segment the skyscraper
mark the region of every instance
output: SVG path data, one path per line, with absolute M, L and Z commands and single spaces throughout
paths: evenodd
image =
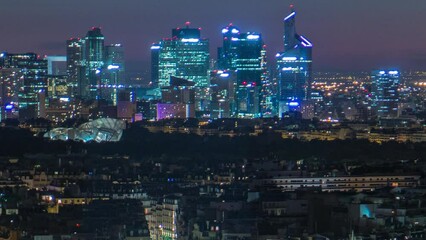
M 158 88 L 159 86 L 159 60 L 161 45 L 157 44 L 151 46 L 151 84 L 153 88 Z
M 279 90 L 278 94 L 279 100 L 279 112 L 280 116 L 285 112 L 290 110 L 294 107 L 299 107 L 303 100 L 310 100 L 310 87 L 312 79 L 312 43 L 306 38 L 296 33 L 295 20 L 296 12 L 292 9 L 291 13 L 286 17 L 284 19 L 284 51 L 276 54 Z
M 220 70 L 236 71 L 235 104 L 234 115 L 237 117 L 245 117 L 252 118 L 261 116 L 260 101 L 260 94 L 262 74 L 264 70 L 262 52 L 266 53 L 266 51 L 263 47 L 263 42 L 260 34 L 252 32 L 242 33 L 240 31 L 237 27 L 230 25 L 222 29 L 223 39 L 223 46 L 218 49 L 218 66 Z
M 83 90 L 82 93 L 82 97 L 87 98 L 91 98 L 93 99 L 98 97 L 98 86 L 100 83 L 100 71 L 104 65 L 104 37 L 101 32 L 101 28 L 94 27 L 88 31 L 85 40 L 85 52 L 84 56 L 86 73 L 86 79 L 81 86 Z
M 124 84 L 125 82 L 125 65 L 124 52 L 124 48 L 122 44 L 111 44 L 106 46 L 105 47 L 105 66 L 111 68 L 116 68 L 117 70 L 117 78 L 116 82 L 119 84 Z
M 166 38 L 151 47 L 152 52 L 158 52 L 158 64 L 154 56 L 152 64 L 154 66 L 158 65 L 158 86 L 161 87 L 170 85 L 170 77 L 173 76 L 186 79 L 195 83 L 195 86 L 202 87 L 208 87 L 209 53 L 209 40 L 201 38 L 201 29 L 197 28 L 189 28 L 188 23 L 186 28 L 177 28 L 172 30 L 172 38 Z
M 153 84 L 159 87 L 168 87 L 170 84 L 170 78 L 175 77 L 182 78 L 194 82 L 196 90 L 196 102 L 197 110 L 205 110 L 209 98 L 208 94 L 209 80 L 209 40 L 207 39 L 201 38 L 201 28 L 189 28 L 189 23 L 186 23 L 186 27 L 173 29 L 171 38 L 166 38 L 158 43 L 151 46 L 152 58 L 152 80 L 158 82 Z
M 235 93 L 236 71 L 217 70 L 211 71 L 211 83 L 212 97 L 210 118 L 227 118 L 232 117 L 235 111 Z
M 18 103 L 18 94 L 22 86 L 23 81 L 22 80 L 22 74 L 20 69 L 14 68 L 0 68 L 0 107 L 1 113 L 0 120 L 11 117 L 17 117 L 18 112 L 16 107 Z M 0 63 L 2 59 L 3 59 L 0 55 Z
M 72 38 L 66 41 L 67 48 L 66 52 L 67 56 L 67 72 L 69 85 L 71 86 L 73 96 L 77 95 L 82 97 L 83 91 L 82 86 L 84 83 L 85 76 L 84 59 L 84 40 L 77 38 Z
M 222 47 L 218 47 L 218 57 L 217 68 L 221 70 L 236 70 L 236 66 L 237 52 L 238 45 L 236 40 L 238 39 L 240 34 L 240 30 L 236 27 L 231 24 L 226 27 L 222 29 L 222 37 L 223 43 Z
M 387 71 L 383 70 L 372 71 L 372 88 L 371 92 L 372 98 L 372 107 L 375 113 L 379 117 L 397 117 L 398 111 L 398 105 L 399 99 L 398 90 L 400 75 L 398 71 L 394 70 Z
M 109 101 L 112 100 L 113 104 L 117 105 L 118 90 L 125 82 L 125 71 L 124 52 L 124 48 L 122 44 L 112 44 L 105 47 L 105 64 L 102 73 L 101 93 L 101 97 Z
M 37 54 L 33 53 L 16 54 L 2 53 L 3 63 L 3 68 L 11 68 L 18 69 L 22 75 L 21 89 L 18 91 L 19 117 L 22 119 L 35 118 L 40 116 L 40 109 L 39 98 L 40 94 L 47 94 L 47 60 L 40 58 Z M 44 106 L 44 103 L 40 104 Z
M 276 97 L 277 87 L 276 83 L 275 78 L 272 77 L 268 68 L 266 52 L 265 46 L 261 52 L 261 65 L 262 69 L 261 82 L 261 88 L 260 103 L 261 113 L 262 117 L 272 117 L 277 114 Z

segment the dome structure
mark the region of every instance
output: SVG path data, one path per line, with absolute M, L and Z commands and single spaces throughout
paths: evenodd
M 77 128 L 56 128 L 44 134 L 44 137 L 49 138 L 52 140 L 73 140 L 87 142 L 91 141 L 102 142 L 106 141 L 109 142 L 115 142 L 120 140 L 122 136 L 123 131 L 126 127 L 126 123 L 121 120 L 109 118 L 101 118 L 96 120 L 85 123 L 81 125 Z

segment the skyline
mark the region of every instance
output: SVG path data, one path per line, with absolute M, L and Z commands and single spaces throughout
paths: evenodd
M 269 63 L 274 63 L 273 56 L 283 50 L 283 18 L 290 12 L 289 5 L 294 3 L 297 14 L 297 31 L 303 32 L 315 45 L 313 56 L 314 62 L 313 67 L 315 71 L 345 71 L 370 70 L 374 68 L 422 69 L 426 59 L 426 51 L 423 46 L 426 39 L 426 31 L 419 31 L 421 23 L 426 21 L 426 16 L 421 15 L 426 8 L 426 2 L 412 1 L 402 4 L 397 0 L 378 0 L 373 2 L 349 0 L 340 1 L 326 0 L 319 2 L 314 0 L 296 1 L 287 1 L 269 0 L 267 3 L 237 0 L 228 3 L 222 0 L 207 4 L 193 0 L 171 1 L 140 1 L 128 0 L 117 2 L 110 0 L 93 0 L 87 3 L 81 0 L 65 3 L 46 0 L 31 2 L 20 0 L 11 2 L 0 0 L 0 21 L 6 22 L 14 20 L 13 24 L 0 24 L 0 31 L 4 33 L 0 39 L 0 51 L 17 52 L 35 52 L 42 55 L 65 55 L 65 41 L 71 37 L 83 37 L 91 26 L 101 26 L 107 43 L 122 43 L 125 47 L 127 66 L 130 71 L 148 70 L 150 66 L 149 49 L 151 44 L 170 34 L 172 28 L 182 27 L 186 21 L 190 21 L 192 27 L 202 27 L 202 37 L 209 38 L 211 43 L 210 50 L 213 60 L 217 57 L 216 50 L 221 44 L 221 29 L 231 22 L 242 29 L 261 33 L 267 46 Z M 238 11 L 238 6 L 243 6 L 245 11 Z M 23 15 L 16 15 L 20 10 Z

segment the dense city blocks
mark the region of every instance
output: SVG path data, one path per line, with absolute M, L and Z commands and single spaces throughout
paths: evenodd
M 270 0 L 253 2 L 245 0 L 221 1 L 172 0 L 154 1 L 129 0 L 19 1 L 0 0 L 0 205 L 0 240 L 312 240 L 426 240 L 426 63 L 424 44 L 426 36 L 421 24 L 426 22 L 426 2 L 416 0 L 400 3 L 395 0 L 355 1 L 298 1 L 296 6 L 287 1 Z

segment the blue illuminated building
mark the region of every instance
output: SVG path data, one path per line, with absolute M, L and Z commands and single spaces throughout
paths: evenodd
M 310 87 L 312 79 L 312 43 L 306 38 L 296 33 L 295 20 L 296 12 L 292 10 L 292 11 L 284 20 L 284 52 L 276 54 L 279 90 L 278 94 L 279 100 L 279 112 L 280 116 L 287 111 L 291 111 L 293 106 L 298 106 L 303 103 L 303 101 L 310 99 Z
M 262 56 L 262 50 L 265 53 L 263 42 L 261 34 L 252 32 L 242 33 L 240 31 L 237 27 L 230 25 L 222 29 L 223 39 L 223 46 L 218 49 L 218 68 L 221 70 L 232 71 L 236 71 L 235 88 L 235 107 L 233 110 L 234 114 L 233 115 L 237 117 L 250 118 L 261 117 L 260 98 L 262 79 L 262 74 L 266 71 Z
M 35 53 L 14 54 L 6 53 L 2 53 L 2 64 L 0 68 L 11 69 L 18 69 L 22 77 L 20 84 L 19 82 L 20 87 L 18 91 L 19 115 L 20 119 L 26 119 L 40 117 L 40 111 L 45 105 L 44 101 L 39 99 L 44 99 L 43 95 L 47 94 L 47 73 L 48 67 L 47 60 L 41 58 Z
M 393 70 L 387 71 L 383 70 L 372 71 L 372 88 L 371 92 L 372 98 L 372 107 L 377 117 L 397 117 L 398 113 L 398 105 L 399 99 L 398 88 L 400 80 L 400 75 L 399 71 Z

